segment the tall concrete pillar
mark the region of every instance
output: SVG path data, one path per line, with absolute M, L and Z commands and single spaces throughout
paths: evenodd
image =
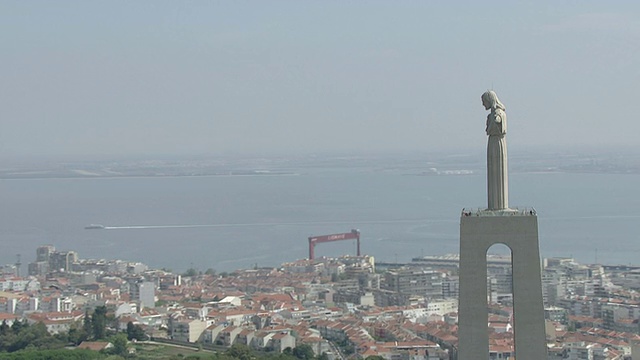
M 460 224 L 460 271 L 459 310 L 459 337 L 458 360 L 484 360 L 489 358 L 488 331 L 487 275 L 486 257 L 488 249 L 495 244 L 504 244 L 511 249 L 513 284 L 515 353 L 517 360 L 539 360 L 546 359 L 545 329 L 542 293 L 537 218 L 533 210 L 502 209 L 504 210 L 489 210 L 463 211 Z

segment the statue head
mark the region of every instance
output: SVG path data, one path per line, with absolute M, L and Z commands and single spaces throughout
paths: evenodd
M 495 110 L 497 108 L 504 110 L 505 110 L 505 106 L 502 104 L 498 98 L 496 93 L 492 90 L 487 90 L 486 92 L 482 94 L 482 101 L 483 105 L 487 110 L 491 109 Z

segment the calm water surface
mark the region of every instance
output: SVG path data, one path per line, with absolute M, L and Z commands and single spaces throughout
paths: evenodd
M 209 268 L 224 271 L 253 266 L 271 266 L 308 256 L 307 237 L 360 229 L 362 234 L 362 251 L 384 261 L 407 261 L 416 256 L 458 252 L 459 217 L 462 207 L 476 207 L 485 205 L 484 175 L 452 176 L 408 176 L 394 171 L 335 170 L 308 172 L 300 175 L 282 176 L 145 177 L 133 178 L 0 180 L 0 263 L 13 263 L 17 253 L 22 254 L 23 264 L 34 261 L 36 246 L 53 243 L 59 250 L 76 250 L 82 258 L 120 259 L 144 262 L 153 267 L 165 267 L 180 271 L 192 266 L 202 270 Z M 510 175 L 510 205 L 515 206 L 533 206 L 538 210 L 542 256 L 572 256 L 582 262 L 601 262 L 615 264 L 639 264 L 640 197 L 636 189 L 640 179 L 638 175 L 574 174 L 559 173 L 522 173 Z M 316 246 L 316 254 L 330 256 L 355 253 L 355 242 L 345 241 Z M 107 230 L 84 230 L 85 225 L 96 223 L 111 227 L 138 227 Z

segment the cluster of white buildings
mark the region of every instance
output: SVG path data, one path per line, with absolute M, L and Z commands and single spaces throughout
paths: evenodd
M 16 268 L 6 267 L 0 279 L 0 321 L 12 322 L 18 319 L 44 323 L 51 333 L 65 332 L 97 306 L 105 305 L 117 320 L 113 330 L 126 331 L 128 322 L 142 326 L 149 336 L 180 342 L 201 343 L 205 346 L 227 346 L 243 344 L 255 349 L 277 352 L 303 344 L 309 344 L 317 354 L 327 353 L 334 359 L 356 353 L 362 356 L 379 355 L 389 359 L 426 360 L 456 359 L 459 281 L 456 255 L 419 258 L 406 266 L 376 271 L 374 260 L 367 256 L 302 260 L 285 264 L 278 268 L 263 268 L 237 271 L 228 276 L 209 274 L 186 277 L 150 269 L 144 264 L 134 262 L 79 259 L 74 252 L 58 252 L 50 245 L 38 249 L 35 269 L 49 268 L 46 275 L 17 276 Z M 544 261 L 542 272 L 548 351 L 548 359 L 629 360 L 639 353 L 635 344 L 640 343 L 640 297 L 635 289 L 640 289 L 640 272 L 634 268 L 579 264 L 572 259 L 552 258 Z M 513 314 L 510 295 L 511 279 L 510 258 L 502 256 L 489 256 L 487 278 L 491 359 L 513 359 Z M 68 260 L 74 260 L 66 267 L 56 268 Z

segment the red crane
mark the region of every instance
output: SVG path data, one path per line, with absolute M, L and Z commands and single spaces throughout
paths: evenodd
M 356 239 L 357 241 L 357 256 L 360 256 L 360 231 L 356 229 L 352 229 L 350 233 L 343 233 L 310 237 L 308 237 L 309 247 L 309 259 L 312 260 L 314 259 L 314 251 L 316 243 L 321 243 L 338 241 Z

